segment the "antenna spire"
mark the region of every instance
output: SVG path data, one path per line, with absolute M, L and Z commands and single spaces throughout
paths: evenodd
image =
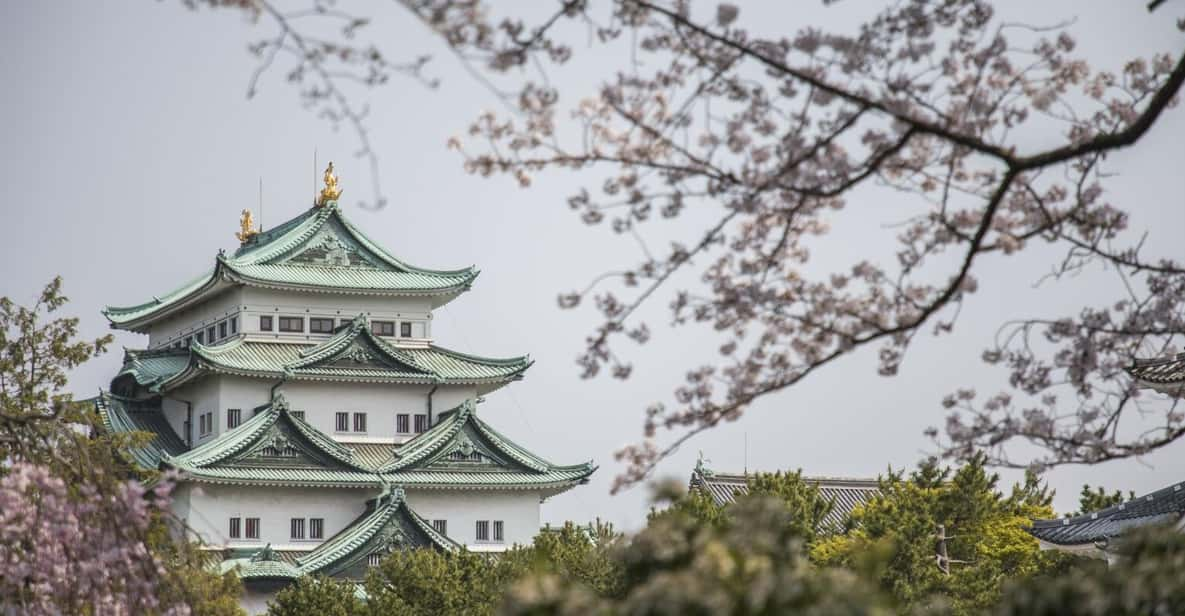
M 260 214 L 259 221 L 259 228 L 262 232 L 264 215 L 263 196 L 263 187 L 262 176 L 260 176 L 259 181 L 259 201 L 258 205 Z

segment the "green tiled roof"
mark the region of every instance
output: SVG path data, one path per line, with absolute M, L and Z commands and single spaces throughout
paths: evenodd
M 425 520 L 411 509 L 406 503 L 403 490 L 385 488 L 381 495 L 367 503 L 367 511 L 340 532 L 328 539 L 306 555 L 297 559 L 297 567 L 301 573 L 319 573 L 325 575 L 336 575 L 365 560 L 368 555 L 376 551 L 422 547 L 431 547 L 445 551 L 455 551 L 462 547 L 437 531 Z
M 146 405 L 142 402 L 121 397 L 102 391 L 99 396 L 91 400 L 95 405 L 105 428 L 112 433 L 143 432 L 154 436 L 144 447 L 137 448 L 129 452 L 137 464 L 146 469 L 156 469 L 164 455 L 178 455 L 186 450 L 186 445 L 168 423 L 160 412 L 159 407 Z
M 504 488 L 515 487 L 551 488 L 582 483 L 597 469 L 591 462 L 567 466 L 556 465 L 528 451 L 495 431 L 477 416 L 474 401 L 467 401 L 459 407 L 443 415 L 439 423 L 394 451 L 393 460 L 378 469 L 392 484 L 421 487 L 443 486 L 490 487 Z
M 403 444 L 341 444 L 290 412 L 282 394 L 235 429 L 189 451 L 162 418 L 158 399 L 152 406 L 105 393 L 95 400 L 107 428 L 115 432 L 148 431 L 158 435 L 147 448 L 133 453 L 137 463 L 146 468 L 176 469 L 189 481 L 242 485 L 299 486 L 372 488 L 391 485 L 430 489 L 530 489 L 556 493 L 586 481 L 597 468 L 591 463 L 565 466 L 555 465 L 513 443 L 478 418 L 473 400 L 441 414 L 441 420 L 427 431 Z
M 224 573 L 234 569 L 242 581 L 246 582 L 268 580 L 291 580 L 300 576 L 301 572 L 295 565 L 282 556 L 279 552 L 272 550 L 270 544 L 248 556 L 227 559 L 218 564 L 219 572 Z
M 407 505 L 403 490 L 384 487 L 379 496 L 368 501 L 366 511 L 339 532 L 307 552 L 296 553 L 273 550 L 269 545 L 248 554 L 238 548 L 217 566 L 221 573 L 235 569 L 244 582 L 268 580 L 292 580 L 303 575 L 317 574 L 322 575 L 361 578 L 371 554 L 401 549 L 432 548 L 444 551 L 459 551 L 464 547 L 436 531 L 431 525 Z
M 347 446 L 354 451 L 354 459 L 360 464 L 375 469 L 384 465 L 393 459 L 393 452 L 398 449 L 398 445 L 387 443 L 349 443 Z
M 336 202 L 330 202 L 323 207 L 315 207 L 273 229 L 256 235 L 230 256 L 219 253 L 211 270 L 171 292 L 136 305 L 118 307 L 110 306 L 103 311 L 113 326 L 138 331 L 158 318 L 215 294 L 234 284 L 274 288 L 352 294 L 383 295 L 429 295 L 454 296 L 468 289 L 479 273 L 474 267 L 455 270 L 434 270 L 413 266 L 395 257 L 379 246 L 345 218 Z
M 369 468 L 355 461 L 353 451 L 329 437 L 290 412 L 282 396 L 277 396 L 276 400 L 236 428 L 214 440 L 177 456 L 163 456 L 161 466 L 175 468 L 193 480 L 260 485 L 310 485 L 364 487 L 381 485 L 383 480 Z M 274 451 L 283 447 L 289 448 L 282 455 Z
M 166 391 L 209 372 L 274 379 L 279 378 L 359 382 L 500 385 L 520 377 L 533 362 L 526 356 L 503 359 L 496 359 L 464 354 L 434 345 L 421 348 L 402 348 L 393 346 L 371 333 L 367 320 L 360 316 L 328 340 L 317 344 L 304 344 L 258 341 L 240 337 L 210 347 L 195 343 L 189 348 L 126 352 L 124 367 L 116 377 L 130 375 L 141 385 L 154 392 Z

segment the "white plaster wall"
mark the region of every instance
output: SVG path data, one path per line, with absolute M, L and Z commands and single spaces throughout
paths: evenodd
M 192 407 L 191 443 L 195 446 L 208 442 L 226 431 L 225 420 L 225 411 L 220 400 L 220 389 L 218 377 L 201 379 L 187 384 L 168 394 L 165 406 L 166 415 L 182 440 L 186 440 L 184 425 L 186 414 L 185 402 L 189 402 Z M 213 431 L 203 437 L 199 432 L 200 423 L 199 416 L 207 412 L 213 412 Z
M 228 290 L 198 305 L 194 306 L 152 325 L 149 329 L 149 349 L 170 345 L 198 331 L 203 331 L 208 327 L 236 314 L 239 309 L 242 291 L 240 287 L 230 287 Z
M 540 498 L 538 492 L 471 491 L 415 490 L 408 489 L 407 501 L 413 510 L 429 521 L 443 519 L 447 520 L 449 537 L 475 551 L 495 551 L 505 549 L 515 544 L 529 544 L 540 530 Z M 489 520 L 491 539 L 493 535 L 493 520 L 504 521 L 505 540 L 501 543 L 476 541 L 476 524 L 477 520 Z
M 358 384 L 306 381 L 290 381 L 280 388 L 293 410 L 305 411 L 305 419 L 319 430 L 344 442 L 400 442 L 415 435 L 396 435 L 396 414 L 405 413 L 410 415 L 427 413 L 427 397 L 431 386 L 379 384 Z M 216 394 L 197 396 L 204 407 L 195 402 L 195 427 L 198 410 L 213 404 L 217 406 L 216 434 L 226 432 L 226 409 L 242 408 L 242 421 L 250 418 L 252 408 L 267 403 L 274 382 L 262 379 L 220 375 L 204 378 L 200 383 L 213 385 Z M 450 409 L 477 395 L 473 386 L 440 386 L 433 396 L 433 413 L 437 414 Z M 335 412 L 351 412 L 351 430 L 354 412 L 366 412 L 368 430 L 364 433 L 351 432 L 335 433 Z M 409 419 L 409 427 L 414 429 L 414 420 Z M 179 392 L 176 397 L 186 399 Z
M 188 405 L 181 399 L 177 399 L 171 396 L 162 398 L 162 411 L 166 419 L 176 434 L 180 437 L 183 442 L 190 443 L 188 439 L 196 435 L 187 435 L 185 423 L 188 416 Z M 197 416 L 195 411 L 194 417 Z
M 303 293 L 245 287 L 242 290 L 242 314 L 240 324 L 248 336 L 259 339 L 320 342 L 332 334 L 310 334 L 307 330 L 309 317 L 332 317 L 338 322 L 351 320 L 359 314 L 366 314 L 370 319 L 395 321 L 396 336 L 388 339 L 399 343 L 400 322 L 412 322 L 412 339 L 422 341 L 431 338 L 431 299 L 424 297 L 386 297 L 313 293 Z M 297 316 L 306 318 L 305 333 L 278 332 L 278 316 Z M 262 331 L 259 327 L 259 316 L 273 315 L 273 332 Z
M 379 493 L 377 489 L 250 487 L 200 484 L 189 484 L 184 486 L 187 496 L 184 506 L 174 505 L 174 513 L 185 520 L 194 531 L 208 544 L 214 546 L 246 547 L 271 545 L 276 549 L 310 549 L 339 532 L 365 511 L 365 502 Z M 324 540 L 293 541 L 290 536 L 290 520 L 295 517 L 324 519 Z M 245 518 L 260 517 L 260 538 L 254 541 L 243 538 L 232 540 L 227 537 L 230 517 L 244 518 L 242 530 L 245 535 Z

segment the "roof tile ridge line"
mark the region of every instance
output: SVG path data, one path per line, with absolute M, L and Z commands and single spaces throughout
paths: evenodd
M 157 309 L 166 309 L 178 303 L 183 302 L 195 295 L 199 295 L 212 285 L 219 282 L 217 257 L 213 269 L 189 282 L 183 284 L 166 294 L 167 300 L 161 300 L 154 296 L 152 302 L 139 303 L 134 306 L 109 306 L 102 309 L 102 313 L 112 325 L 124 325 L 144 319 L 148 316 L 155 314 Z M 113 313 L 125 314 L 130 313 L 144 313 L 139 315 L 118 321 L 112 317 Z
M 288 418 L 300 434 L 312 442 L 332 457 L 358 471 L 376 474 L 372 469 L 361 465 L 354 459 L 354 450 L 338 442 L 304 420 L 293 415 L 285 408 L 278 412 Z
M 373 343 L 382 350 L 398 360 L 418 369 L 438 380 L 443 379 L 437 371 L 427 366 L 422 365 L 413 355 L 405 351 L 394 346 L 373 333 L 369 326 L 362 329 L 363 334 Z M 369 323 L 369 319 L 366 319 L 366 323 Z
M 471 413 L 472 407 L 472 400 L 467 400 L 460 405 L 443 413 L 456 410 L 451 416 L 448 423 L 439 423 L 428 431 L 418 436 L 411 443 L 430 434 L 432 430 L 443 427 L 438 435 L 434 435 L 431 439 L 423 440 L 416 450 L 410 452 L 378 468 L 375 473 L 382 474 L 404 470 L 435 453 L 443 445 L 451 441 L 461 429 Z
M 431 343 L 428 348 L 458 358 L 470 360 L 480 363 L 489 363 L 503 365 L 510 365 L 518 363 L 526 362 L 526 364 L 521 370 L 527 369 L 534 363 L 529 354 L 507 358 L 493 358 L 470 354 L 458 351 L 444 347 L 435 343 Z
M 373 240 L 347 218 L 338 206 L 334 206 L 334 211 L 340 224 L 361 244 L 388 262 L 388 264 L 412 273 L 441 276 L 467 276 L 471 282 L 480 272 L 474 265 L 459 269 L 447 270 L 438 270 L 415 266 L 397 257 L 385 248 Z
M 404 509 L 408 516 L 429 538 L 433 542 L 450 552 L 459 550 L 464 546 L 436 530 L 426 519 L 417 512 L 406 502 L 406 498 L 400 497 L 398 506 Z
M 212 360 L 216 357 L 237 349 L 245 343 L 245 336 L 237 336 L 229 340 L 219 344 L 207 345 L 196 340 L 193 341 L 188 348 L 191 354 L 197 354 L 205 359 Z
M 1084 513 L 1079 515 L 1067 518 L 1033 519 L 1034 527 L 1039 523 L 1063 525 L 1071 524 L 1083 521 L 1092 521 L 1127 510 L 1127 505 L 1149 502 L 1155 502 L 1157 498 L 1176 491 L 1172 489 L 1178 485 L 1185 486 L 1185 482 L 1179 481 L 1143 495 L 1132 498 L 1120 503 L 1101 509 Z
M 110 320 L 110 314 L 114 312 L 134 312 L 157 306 L 164 305 L 168 300 L 162 298 L 162 296 L 154 295 L 151 301 L 143 302 L 139 304 L 127 306 L 105 306 L 100 312 Z M 215 273 L 217 269 L 212 269 L 200 275 L 196 276 L 172 290 L 163 294 L 163 298 L 174 299 L 171 297 L 183 290 L 188 289 L 200 282 L 209 282 Z M 197 287 L 201 288 L 204 284 Z
M 556 468 L 555 464 L 527 450 L 513 441 L 497 432 L 490 425 L 478 418 L 476 413 L 472 413 L 472 421 L 482 435 L 488 439 L 501 451 L 525 466 L 540 473 L 546 473 Z
M 317 345 L 313 345 L 301 352 L 301 359 L 285 365 L 288 369 L 294 370 L 308 367 L 331 356 L 345 348 L 350 343 L 359 337 L 364 337 L 385 353 L 389 355 L 396 360 L 420 371 L 434 380 L 438 380 L 442 378 L 436 371 L 422 365 L 408 354 L 390 345 L 377 336 L 373 334 L 368 325 L 369 321 L 364 314 L 360 314 L 353 319 L 350 327 L 339 332 L 329 339 Z
M 374 510 L 364 512 L 340 531 L 303 556 L 296 558 L 296 566 L 303 573 L 311 573 L 337 561 L 345 554 L 349 554 L 370 539 L 397 511 L 397 503 L 389 501 L 385 504 L 378 502 Z M 363 529 L 361 537 L 354 535 L 364 523 L 368 527 Z M 317 562 L 314 569 L 314 562 L 333 557 L 327 562 Z M 334 554 L 344 548 L 344 554 Z
M 217 463 L 240 451 L 264 430 L 274 424 L 279 415 L 270 405 L 267 410 L 260 413 L 211 441 L 194 448 L 176 457 L 168 456 L 164 459 L 172 465 L 199 468 Z
M 313 363 L 340 350 L 336 345 L 341 345 L 353 340 L 361 328 L 359 321 L 360 314 L 352 320 L 350 326 L 336 333 L 329 339 L 317 344 L 312 345 L 300 352 L 299 359 L 286 365 L 286 367 L 296 368 Z
M 1157 367 L 1161 365 L 1166 365 L 1185 360 L 1185 352 L 1180 352 L 1167 356 L 1144 358 L 1140 358 L 1136 357 L 1132 358 L 1132 363 L 1125 369 L 1129 370 L 1137 368 L 1153 367 Z
M 304 216 L 305 218 L 266 243 L 252 249 L 240 256 L 236 254 L 230 258 L 232 265 L 239 265 L 243 266 L 258 265 L 267 260 L 281 256 L 308 239 L 323 227 L 328 215 L 325 208 L 310 208 L 296 217 L 279 225 L 277 229 Z

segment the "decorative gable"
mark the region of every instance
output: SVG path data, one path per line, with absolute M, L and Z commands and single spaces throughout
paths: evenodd
M 277 259 L 275 263 L 324 267 L 391 269 L 382 260 L 360 245 L 333 219 L 325 223 L 311 238 L 300 245 L 288 256 Z
M 460 430 L 450 443 L 441 448 L 440 452 L 427 460 L 424 466 L 434 468 L 469 468 L 478 467 L 520 469 L 501 456 L 490 446 L 481 442 L 480 438 L 468 426 Z
M 328 367 L 351 369 L 371 369 L 404 373 L 417 373 L 431 376 L 432 373 L 395 355 L 391 349 L 385 348 L 368 335 L 366 321 L 360 321 L 337 337 L 328 341 L 320 348 L 314 347 L 303 360 L 293 363 L 290 367 L 295 370 Z
M 238 456 L 225 460 L 223 466 L 272 466 L 295 467 L 336 467 L 338 464 L 309 443 L 294 429 L 287 422 L 277 421 L 248 449 Z
M 421 548 L 428 548 L 449 551 L 460 549 L 459 545 L 436 531 L 407 505 L 402 488 L 384 488 L 383 493 L 368 503 L 368 510 L 341 532 L 327 540 L 310 553 L 297 561 L 301 572 L 352 579 L 363 579 L 369 568 L 377 565 L 389 554 L 396 551 Z

